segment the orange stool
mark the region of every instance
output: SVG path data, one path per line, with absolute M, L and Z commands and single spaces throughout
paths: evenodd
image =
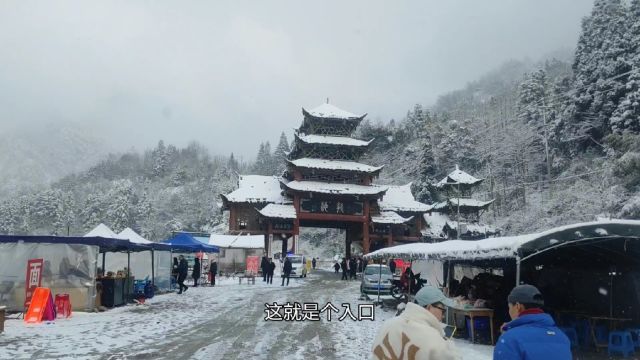
M 70 317 L 72 312 L 71 309 L 71 305 L 70 301 L 69 294 L 57 294 L 55 297 L 55 305 L 57 313 L 57 317 L 66 317 L 66 318 Z

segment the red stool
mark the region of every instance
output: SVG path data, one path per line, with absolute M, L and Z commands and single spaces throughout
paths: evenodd
M 70 317 L 72 312 L 71 309 L 71 305 L 70 301 L 69 294 L 57 294 L 55 297 L 55 304 L 57 313 L 57 317 L 66 317 L 66 318 Z

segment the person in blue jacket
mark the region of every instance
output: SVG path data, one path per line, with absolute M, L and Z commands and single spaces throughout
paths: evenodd
M 534 285 L 517 285 L 508 296 L 509 315 L 513 320 L 502 327 L 502 333 L 494 349 L 493 360 L 571 360 L 572 356 L 570 348 L 570 342 L 566 335 L 556 326 L 552 317 L 540 308 L 545 304 L 542 295 Z

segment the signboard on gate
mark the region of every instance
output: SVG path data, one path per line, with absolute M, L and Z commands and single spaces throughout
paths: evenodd
M 247 256 L 246 263 L 246 269 L 247 273 L 249 273 L 258 274 L 259 256 Z
M 41 286 L 42 271 L 43 263 L 43 259 L 29 259 L 27 265 L 26 273 L 25 294 L 25 298 L 24 307 L 26 307 L 30 304 L 31 300 L 36 288 Z

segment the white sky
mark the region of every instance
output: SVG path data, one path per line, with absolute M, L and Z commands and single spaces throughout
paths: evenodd
M 261 141 L 270 140 L 273 147 L 283 129 L 291 139 L 291 129 L 300 125 L 302 106 L 313 108 L 329 97 L 334 105 L 354 113 L 368 112 L 371 120 L 401 119 L 414 103 L 432 104 L 440 94 L 459 88 L 509 59 L 538 58 L 547 52 L 574 47 L 579 34 L 580 19 L 591 11 L 592 0 L 353 1 L 235 1 L 220 2 L 202 1 L 43 2 L 0 1 L 0 132 L 47 122 L 80 122 L 122 150 L 151 146 L 161 139 L 181 146 L 195 139 L 220 154 L 234 153 L 252 159 Z

